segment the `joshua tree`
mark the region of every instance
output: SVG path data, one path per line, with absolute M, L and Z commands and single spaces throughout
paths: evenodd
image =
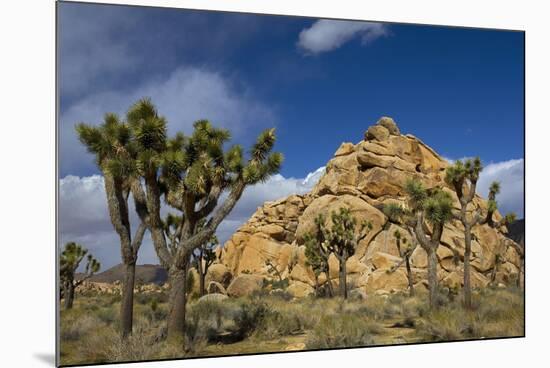
M 409 289 L 409 294 L 411 297 L 415 294 L 411 267 L 410 264 L 410 259 L 417 246 L 417 242 L 415 241 L 414 226 L 414 218 L 411 213 L 411 212 L 395 203 L 391 203 L 384 206 L 384 213 L 388 216 L 389 221 L 401 224 L 406 228 L 412 240 L 411 244 L 407 245 L 407 239 L 402 237 L 401 233 L 395 229 L 394 236 L 399 255 L 402 259 L 399 263 L 393 266 L 390 270 L 390 272 L 394 272 L 405 262 Z M 407 246 L 404 248 L 400 245 Z
M 60 278 L 62 289 L 62 295 L 64 299 L 66 309 L 71 309 L 73 306 L 75 291 L 82 283 L 90 278 L 100 270 L 100 263 L 84 248 L 80 245 L 73 242 L 67 243 L 60 257 Z M 88 259 L 83 274 L 79 280 L 75 280 L 75 273 L 84 257 Z
M 315 276 L 316 289 L 317 295 L 319 292 L 319 281 L 318 279 L 321 273 L 324 273 L 326 277 L 327 288 L 330 298 L 334 295 L 329 273 L 329 265 L 328 260 L 330 253 L 326 237 L 325 222 L 325 216 L 322 214 L 318 214 L 314 221 L 315 227 L 315 231 L 312 233 L 306 233 L 304 237 L 305 243 L 305 247 L 306 265 L 311 267 Z
M 471 241 L 472 240 L 471 231 L 472 227 L 481 222 L 480 216 L 473 216 L 473 218 L 468 218 L 468 207 L 472 202 L 476 193 L 476 187 L 480 172 L 482 171 L 482 166 L 479 157 L 472 160 L 466 160 L 464 164 L 459 160 L 447 168 L 446 173 L 445 181 L 453 188 L 457 195 L 461 208 L 460 213 L 457 217 L 464 226 L 465 243 L 464 260 L 464 306 L 469 309 L 471 308 L 471 289 L 470 273 Z
M 483 168 L 479 157 L 472 160 L 468 159 L 464 163 L 459 160 L 447 168 L 445 180 L 453 189 L 456 193 L 461 207 L 459 214 L 454 216 L 464 225 L 465 246 L 464 257 L 464 306 L 469 309 L 472 307 L 471 286 L 471 272 L 470 262 L 471 254 L 472 228 L 477 225 L 481 225 L 487 223 L 491 226 L 499 227 L 507 223 L 516 215 L 508 215 L 496 224 L 493 220 L 493 214 L 497 208 L 496 196 L 500 190 L 500 184 L 497 182 L 493 182 L 490 187 L 487 213 L 484 218 L 479 211 L 469 216 L 468 207 L 472 205 L 476 192 L 476 187 L 479 175 Z
M 215 248 L 219 242 L 216 235 L 212 235 L 209 241 L 203 244 L 197 248 L 193 255 L 194 261 L 195 262 L 199 277 L 199 295 L 201 296 L 205 295 L 205 281 L 208 270 L 211 265 L 215 262 L 216 258 Z
M 265 261 L 265 265 L 266 265 L 268 269 L 267 272 L 271 275 L 275 275 L 278 279 L 279 282 L 283 282 L 283 279 L 282 274 L 278 269 L 276 264 L 274 264 L 272 260 L 268 258 Z
M 407 239 L 402 237 L 400 232 L 397 229 L 394 233 L 396 244 L 399 254 L 402 259 L 401 261 L 390 269 L 390 272 L 394 272 L 400 267 L 403 262 L 405 263 L 407 275 L 409 292 L 409 296 L 415 296 L 414 287 L 414 282 L 410 262 L 410 258 L 413 252 L 416 247 L 416 244 L 409 246 L 407 246 Z M 402 245 L 407 247 L 403 249 Z
M 427 190 L 420 181 L 414 180 L 409 180 L 406 184 L 405 188 L 409 198 L 409 206 L 414 216 L 414 231 L 420 246 L 427 252 L 428 267 L 429 301 L 432 308 L 437 307 L 438 284 L 437 273 L 437 259 L 436 252 L 439 246 L 443 232 L 445 223 L 449 221 L 452 217 L 452 198 L 448 193 L 439 188 Z M 431 230 L 428 234 L 426 223 L 431 224 Z
M 354 255 L 359 242 L 364 239 L 372 228 L 372 224 L 366 220 L 362 222 L 359 230 L 356 235 L 356 230 L 357 220 L 351 214 L 350 208 L 340 208 L 339 212 L 332 211 L 331 216 L 331 228 L 325 227 L 325 218 L 320 214 L 315 220 L 315 224 L 317 228 L 316 236 L 306 235 L 306 256 L 316 275 L 321 272 L 325 272 L 327 277 L 327 281 L 330 285 L 328 266 L 328 258 L 331 253 L 336 257 L 339 263 L 339 294 L 345 299 L 347 299 L 347 280 L 346 263 L 348 258 Z
M 356 235 L 356 228 L 357 222 L 356 218 L 352 216 L 349 208 L 340 208 L 338 213 L 333 211 L 331 214 L 332 227 L 326 231 L 329 248 L 339 261 L 339 283 L 340 295 L 347 300 L 347 274 L 346 267 L 347 259 L 355 254 L 355 251 L 360 241 L 364 239 L 372 228 L 372 224 L 366 220 L 361 223 L 359 232 Z
M 168 338 L 182 339 L 185 331 L 185 269 L 194 251 L 211 239 L 222 220 L 231 212 L 247 186 L 264 181 L 279 171 L 283 158 L 279 152 L 271 153 L 276 140 L 274 129 L 269 129 L 260 134 L 252 148 L 249 160 L 244 160 L 242 147 L 236 144 L 224 152 L 224 145 L 231 137 L 227 130 L 215 128 L 206 119 L 194 122 L 194 131 L 189 138 L 178 132 L 173 139 L 167 139 L 166 122 L 149 99 L 142 99 L 132 106 L 127 114 L 127 120 L 135 138 L 135 145 L 137 152 L 137 166 L 144 183 L 145 189 L 140 186 L 134 195 L 146 202 L 146 212 L 143 216 L 150 230 L 154 247 L 161 264 L 168 272 L 171 289 L 168 323 Z M 175 227 L 172 239 L 167 240 L 160 212 L 162 198 L 171 207 L 181 213 L 180 223 Z M 228 192 L 223 203 L 219 203 L 223 192 Z M 203 227 L 198 230 L 197 225 L 202 220 L 206 221 Z
M 145 204 L 136 193 L 134 189 L 140 186 L 137 174 L 136 146 L 133 141 L 133 132 L 129 125 L 121 121 L 116 114 L 106 114 L 103 123 L 99 126 L 92 126 L 81 123 L 75 127 L 80 140 L 95 157 L 97 166 L 103 172 L 105 190 L 109 214 L 113 226 L 119 237 L 122 261 L 125 267 L 125 271 L 122 288 L 121 317 L 121 332 L 123 338 L 132 333 L 133 309 L 133 298 L 135 279 L 135 267 L 139 251 L 146 228 L 146 222 L 143 217 Z M 128 200 L 131 191 L 134 198 L 136 210 L 141 215 L 142 220 L 133 237 L 129 217 Z

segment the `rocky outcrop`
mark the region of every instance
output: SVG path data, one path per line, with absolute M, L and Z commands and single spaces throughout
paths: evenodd
M 405 182 L 410 178 L 416 178 L 429 188 L 442 187 L 453 195 L 455 206 L 459 208 L 458 200 L 443 180 L 448 163 L 432 149 L 413 135 L 403 135 L 392 118 L 384 117 L 365 131 L 364 139 L 356 144 L 342 143 L 326 166 L 326 171 L 312 191 L 304 195 L 293 195 L 277 201 L 263 203 L 245 224 L 240 227 L 218 252 L 220 263 L 235 279 L 228 289 L 230 296 L 233 284 L 243 277 L 256 277 L 255 288 L 259 287 L 258 277 L 269 279 L 274 277 L 268 265 L 275 266 L 283 278 L 288 278 L 290 283 L 289 289 L 294 296 L 304 296 L 311 293 L 315 284 L 314 274 L 307 265 L 304 253 L 304 235 L 314 228 L 314 220 L 318 213 L 328 214 L 342 207 L 349 207 L 358 221 L 369 220 L 374 226 L 369 235 L 359 243 L 356 254 L 347 261 L 348 281 L 354 288 L 367 292 L 382 290 L 389 292 L 406 289 L 407 281 L 404 264 L 392 273 L 388 271 L 401 261 L 393 233 L 397 230 L 405 237 L 409 237 L 404 228 L 390 223 L 382 211 L 384 205 L 391 202 L 406 205 Z M 498 283 L 514 279 L 520 265 L 520 260 L 514 249 L 506 246 L 506 228 L 495 229 L 485 225 L 474 228 L 472 249 L 473 287 L 483 287 L 487 285 L 498 254 L 505 261 L 499 264 L 497 273 Z M 446 226 L 437 255 L 439 262 L 439 277 L 442 283 L 452 288 L 462 282 L 462 264 L 464 248 L 463 226 L 456 220 Z M 427 260 L 425 251 L 418 246 L 411 259 L 416 284 L 420 286 L 425 285 Z M 337 288 L 338 262 L 331 256 L 329 276 L 322 274 L 319 280 L 322 284 L 329 279 Z M 486 209 L 486 201 L 477 195 L 471 210 Z M 242 287 L 238 294 L 247 293 Z M 496 219 L 501 218 L 497 212 Z

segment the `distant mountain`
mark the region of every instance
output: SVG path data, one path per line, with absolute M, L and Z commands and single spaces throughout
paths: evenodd
M 507 227 L 509 232 L 507 236 L 523 247 L 525 246 L 525 221 L 524 219 L 520 219 L 515 221 Z
M 159 265 L 144 264 L 146 265 L 136 265 L 136 283 L 140 282 L 143 283 L 154 283 L 160 285 L 166 282 L 167 278 L 167 272 Z M 105 271 L 93 276 L 89 281 L 98 282 L 112 283 L 118 280 L 122 281 L 124 273 L 124 265 L 120 264 Z M 78 278 L 81 275 L 77 275 Z

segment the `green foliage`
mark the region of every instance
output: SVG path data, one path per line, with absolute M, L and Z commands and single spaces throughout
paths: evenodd
M 501 189 L 501 185 L 500 182 L 496 181 L 493 181 L 490 186 L 489 191 L 489 199 L 490 199 L 494 200 L 497 194 L 499 194 Z
M 372 231 L 372 223 L 369 221 L 363 221 L 360 226 L 359 237 L 355 235 L 357 222 L 356 218 L 352 216 L 350 209 L 342 207 L 338 212 L 333 211 L 331 214 L 332 227 L 329 229 L 324 229 L 327 235 L 326 237 L 329 245 L 329 249 L 339 257 L 349 257 L 355 254 L 355 249 L 360 239 L 364 238 L 371 229 Z
M 417 180 L 413 179 L 408 179 L 405 185 L 405 190 L 408 195 L 409 199 L 409 205 L 411 210 L 415 211 L 419 209 L 423 208 L 425 202 L 428 196 L 427 190 L 421 182 Z
M 507 226 L 508 225 L 512 223 L 516 220 L 517 216 L 515 213 L 509 213 L 505 215 L 504 222 Z
M 385 204 L 383 210 L 384 214 L 388 217 L 391 222 L 400 222 L 403 216 L 405 215 L 406 211 L 403 207 L 398 204 L 394 202 L 389 202 L 391 203 Z
M 88 250 L 79 244 L 72 242 L 67 242 L 60 256 L 60 277 L 62 286 L 67 284 L 65 283 L 71 283 L 75 288 L 85 280 L 91 277 L 100 270 L 100 263 L 90 254 L 88 254 Z M 81 262 L 86 257 L 86 263 L 82 278 L 75 282 L 75 273 Z
M 237 328 L 237 333 L 242 337 L 249 336 L 260 326 L 264 319 L 270 311 L 268 305 L 264 302 L 258 300 L 254 300 L 249 303 L 242 304 L 240 309 L 236 316 L 234 321 Z
M 133 133 L 128 124 L 121 121 L 116 114 L 109 113 L 105 115 L 103 124 L 97 126 L 93 126 L 83 123 L 76 124 L 76 131 L 80 141 L 87 149 L 91 153 L 95 155 L 97 164 L 104 173 L 108 173 L 117 178 L 126 178 L 135 176 L 137 174 L 138 164 L 136 161 L 136 147 L 133 141 Z
M 464 163 L 460 160 L 455 161 L 454 164 L 449 166 L 446 171 L 445 181 L 450 185 L 460 192 L 462 191 L 462 187 L 467 180 L 471 182 L 475 182 L 479 179 L 479 175 L 483 168 L 479 157 L 472 159 L 467 159 Z
M 328 257 L 330 252 L 327 247 L 324 230 L 325 218 L 323 214 L 318 214 L 314 221 L 316 229 L 315 233 L 306 233 L 304 236 L 305 247 L 306 265 L 310 266 L 317 276 L 324 272 L 328 272 Z
M 424 207 L 425 215 L 427 221 L 432 224 L 443 224 L 448 221 L 452 218 L 452 211 L 453 207 L 452 198 L 450 194 L 440 189 L 436 189 L 424 202 L 423 207 Z

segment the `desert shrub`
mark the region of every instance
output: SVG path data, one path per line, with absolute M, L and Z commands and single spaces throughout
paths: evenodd
M 438 341 L 510 336 L 520 336 L 524 333 L 523 295 L 509 290 L 495 290 L 485 289 L 474 295 L 472 310 L 465 310 L 462 306 L 460 298 L 448 302 L 446 306 L 426 312 L 419 324 L 418 331 L 425 339 Z
M 245 303 L 241 304 L 240 309 L 236 315 L 234 319 L 234 323 L 237 329 L 237 333 L 241 336 L 245 337 L 248 336 L 255 331 L 256 328 L 259 327 L 263 320 L 269 312 L 271 312 L 268 306 L 265 302 L 256 299 L 252 299 L 249 303 Z
M 76 313 L 72 313 L 72 315 L 62 319 L 60 332 L 60 336 L 62 341 L 75 341 L 79 340 L 90 331 L 97 328 L 98 320 L 91 315 L 80 315 Z
M 132 361 L 156 358 L 159 354 L 161 346 L 160 337 L 161 331 L 159 327 L 149 321 L 148 319 L 141 316 L 136 316 L 134 323 L 134 329 L 131 335 L 123 342 L 118 335 L 113 339 L 112 347 L 108 351 L 109 361 Z
M 138 304 L 144 305 L 149 304 L 154 297 L 150 294 L 148 293 L 136 292 L 134 295 L 134 302 Z
M 345 314 L 343 315 L 326 315 L 322 317 L 317 325 L 313 329 L 309 335 L 306 344 L 307 348 L 312 349 L 323 349 L 339 347 L 365 346 L 374 343 L 366 321 L 353 315 Z
M 311 326 L 307 326 L 308 322 L 306 318 L 302 318 L 302 315 L 305 311 L 293 309 L 281 311 L 271 310 L 267 312 L 256 330 L 256 335 L 263 338 L 267 338 L 271 339 L 277 337 L 301 333 Z
M 413 298 L 408 298 L 401 303 L 402 315 L 406 318 L 413 318 L 425 316 L 429 309 L 429 306 L 424 296 L 417 296 Z
M 418 331 L 423 338 L 429 341 L 441 341 L 458 340 L 475 336 L 474 326 L 471 321 L 460 308 L 453 308 L 453 306 L 447 306 L 432 310 L 421 320 L 418 327 Z
M 119 318 L 119 311 L 110 305 L 109 307 L 105 307 L 98 309 L 98 310 L 95 314 L 98 318 L 100 320 L 106 324 L 109 325 L 118 320 Z
M 367 297 L 367 299 L 363 302 L 362 302 L 357 310 L 357 314 L 372 320 L 383 320 L 386 315 L 386 300 L 380 297 L 375 296 Z

